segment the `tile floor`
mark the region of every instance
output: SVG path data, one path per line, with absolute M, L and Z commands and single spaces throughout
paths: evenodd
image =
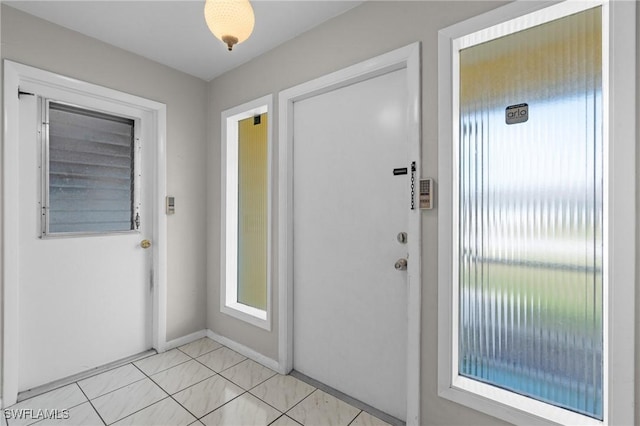
M 204 338 L 175 349 L 136 361 L 23 401 L 5 410 L 3 423 L 9 426 L 38 425 L 80 425 L 85 426 L 112 425 L 194 425 L 198 426 L 231 425 L 244 426 L 271 425 L 275 426 L 388 425 L 377 418 L 291 376 L 283 376 L 251 360 L 208 338 Z M 23 418 L 12 418 L 20 413 Z

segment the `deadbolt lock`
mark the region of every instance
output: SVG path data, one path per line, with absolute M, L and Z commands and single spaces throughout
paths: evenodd
M 151 242 L 148 240 L 146 239 L 141 241 L 140 246 L 144 249 L 146 249 L 150 247 L 151 246 Z
M 407 242 L 407 233 L 405 232 L 399 232 L 397 236 L 397 241 L 402 244 L 406 244 Z

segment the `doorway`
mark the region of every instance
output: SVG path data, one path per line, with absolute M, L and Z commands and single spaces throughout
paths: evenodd
M 4 365 L 3 387 L 4 405 L 16 402 L 18 393 L 154 348 L 162 352 L 165 338 L 164 305 L 166 251 L 164 243 L 166 220 L 157 208 L 165 187 L 164 130 L 164 105 L 15 63 L 5 60 L 5 100 L 6 126 L 4 176 L 5 229 L 12 229 L 5 236 L 5 311 L 3 359 Z
M 288 273 L 286 299 L 288 328 L 285 366 L 408 423 L 417 422 L 419 362 L 419 313 L 420 233 L 419 211 L 411 187 L 419 178 L 419 75 L 418 71 L 419 45 L 415 44 L 281 93 L 281 141 L 287 141 L 285 164 L 282 150 L 280 158 L 290 180 L 286 189 L 288 215 L 285 229 L 290 237 L 290 251 L 279 253 Z

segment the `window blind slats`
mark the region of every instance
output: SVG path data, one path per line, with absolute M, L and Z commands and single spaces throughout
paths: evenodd
M 49 165 L 48 188 L 49 192 L 48 231 L 52 233 L 78 232 L 83 233 L 122 231 L 131 230 L 133 221 L 133 172 L 134 168 L 133 147 L 134 121 L 101 113 L 49 102 L 49 132 L 48 157 Z

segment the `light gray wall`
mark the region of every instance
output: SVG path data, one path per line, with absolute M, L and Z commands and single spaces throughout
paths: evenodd
M 277 359 L 277 303 L 274 307 L 275 323 L 272 332 L 266 332 L 221 314 L 219 310 L 219 297 L 220 179 L 219 175 L 220 153 L 220 112 L 268 93 L 276 94 L 284 89 L 417 41 L 422 41 L 422 115 L 423 175 L 438 178 L 437 159 L 437 30 L 497 7 L 503 3 L 470 1 L 462 2 L 397 2 L 370 1 L 282 45 L 270 52 L 212 81 L 209 87 L 209 112 L 210 126 L 208 192 L 208 239 L 209 243 L 208 264 L 208 309 L 207 326 L 215 332 L 237 341 L 273 359 Z M 437 397 L 437 291 L 437 210 L 423 213 L 423 269 L 422 400 L 423 415 L 421 424 L 476 425 L 499 425 L 499 421 Z M 274 287 L 272 300 L 277 301 L 277 291 Z M 277 112 L 274 110 L 274 123 L 277 127 Z
M 258 58 L 212 81 L 209 86 L 209 123 L 208 226 L 208 307 L 207 326 L 212 330 L 239 342 L 273 359 L 277 359 L 278 334 L 277 313 L 277 289 L 273 289 L 275 323 L 272 332 L 262 331 L 219 313 L 219 257 L 220 183 L 219 173 L 220 155 L 220 112 L 269 93 L 276 95 L 279 91 L 416 41 L 422 41 L 422 123 L 423 175 L 438 179 L 437 158 L 437 30 L 500 6 L 499 2 L 464 1 L 434 2 L 370 1 L 318 27 Z M 423 215 L 423 269 L 422 400 L 422 425 L 499 425 L 503 422 L 437 397 L 437 209 Z M 636 423 L 640 424 L 640 359 L 636 364 Z M 636 354 L 640 354 L 640 315 L 636 315 Z M 640 288 L 636 280 L 636 307 L 640 307 Z M 636 226 L 640 242 L 640 217 Z M 277 128 L 277 111 L 274 111 L 274 124 Z M 640 47 L 640 32 L 636 33 L 636 38 Z M 640 77 L 637 95 L 640 100 Z M 636 17 L 640 23 L 640 7 Z M 640 148 L 637 154 L 640 165 Z M 640 136 L 640 120 L 637 131 Z
M 176 214 L 168 217 L 168 249 L 167 340 L 174 339 L 205 328 L 206 281 L 205 200 L 206 194 L 205 167 L 207 83 L 199 79 L 37 18 L 2 4 L 1 37 L 1 54 L 3 58 L 161 102 L 167 104 L 167 193 L 176 197 Z

